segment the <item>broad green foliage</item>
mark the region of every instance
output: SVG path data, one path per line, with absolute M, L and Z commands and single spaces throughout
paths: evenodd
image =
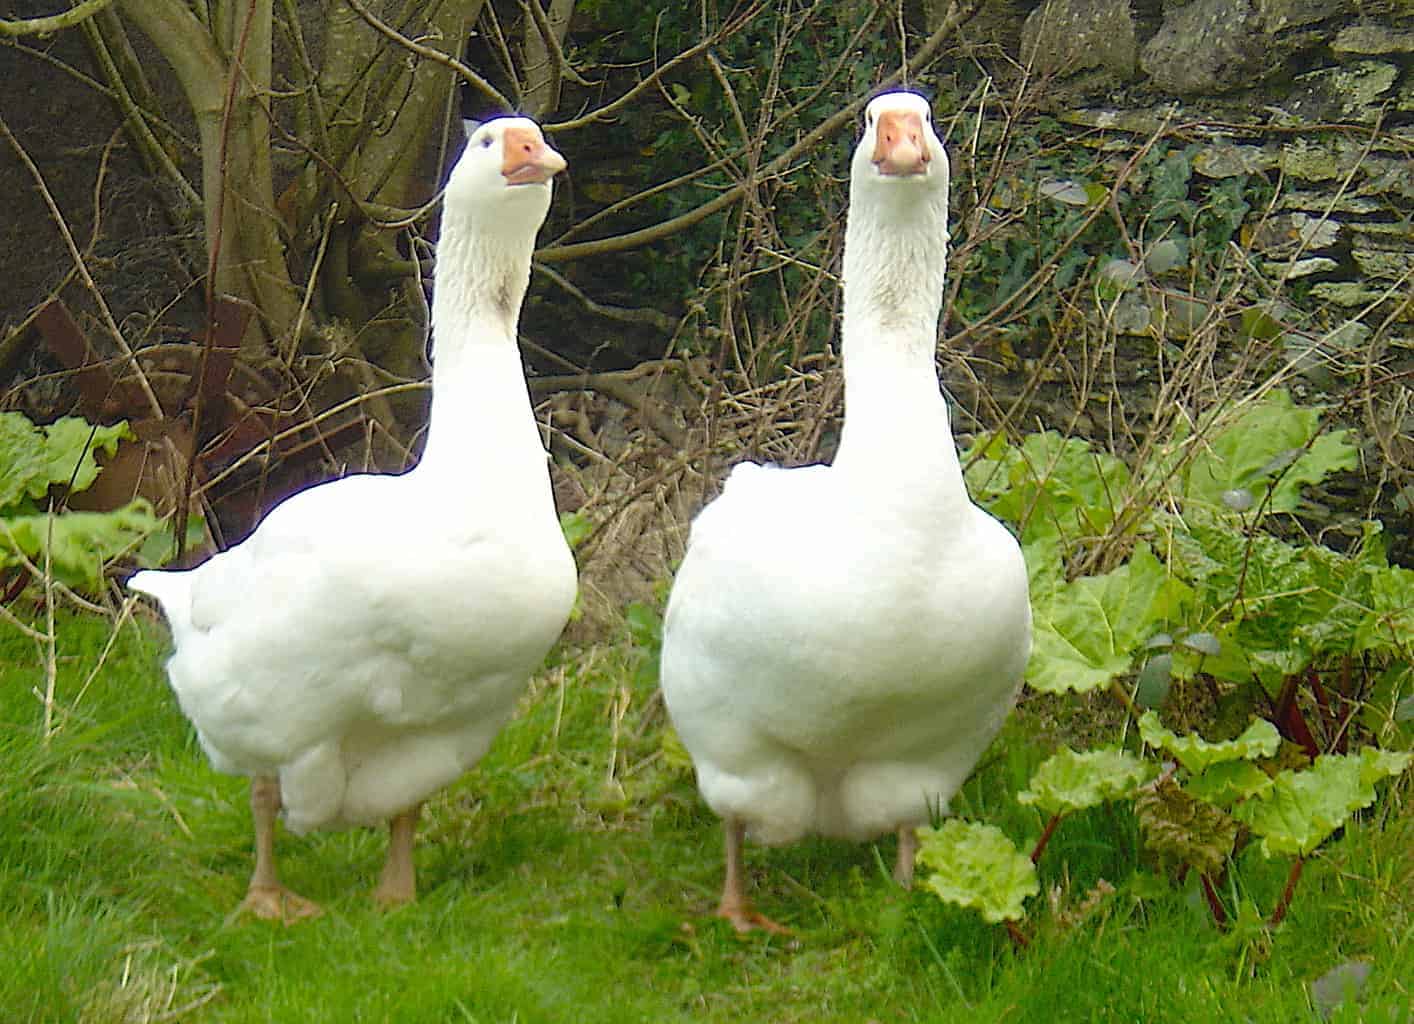
M 1024 915 L 1023 900 L 1040 892 L 1036 871 L 1030 858 L 1019 852 L 1003 832 L 994 826 L 951 819 L 936 828 L 920 827 L 917 862 L 931 872 L 924 880 L 925 887 L 947 902 L 977 910 L 990 923 L 1019 919 Z
M 1164 706 L 1172 677 L 1224 680 L 1233 710 L 1276 707 L 1292 753 L 1353 728 L 1350 713 L 1383 744 L 1410 743 L 1414 572 L 1388 564 L 1380 523 L 1366 522 L 1357 541 L 1343 552 L 1313 542 L 1293 543 L 1275 535 L 1274 518 L 1301 510 L 1302 488 L 1356 462 L 1347 431 L 1322 432 L 1322 410 L 1297 407 L 1285 391 L 1275 390 L 1133 469 L 1077 440 L 1039 433 L 1014 446 L 995 436 L 968 454 L 967 480 L 974 499 L 1017 527 L 1028 565 L 1034 626 L 1027 682 L 1034 690 L 1055 693 L 1113 687 L 1136 716 L 1147 759 L 1119 749 L 1062 750 L 1040 767 L 1017 799 L 1051 817 L 1033 855 L 1039 857 L 1059 817 L 1073 810 L 1132 796 L 1146 847 L 1198 871 L 1216 920 L 1242 919 L 1243 907 L 1221 907 L 1239 896 L 1218 890 L 1214 880 L 1232 865 L 1239 835 L 1249 828 L 1267 855 L 1308 856 L 1356 811 L 1374 802 L 1376 781 L 1403 772 L 1412 755 L 1366 747 L 1358 756 L 1318 756 L 1312 766 L 1280 771 L 1281 735 L 1273 722 L 1254 719 L 1237 738 L 1216 742 L 1166 729 L 1154 708 Z M 1169 216 L 1190 218 L 1185 157 L 1158 165 L 1152 187 L 1172 191 Z M 983 860 L 1003 877 L 1014 850 L 990 839 L 968 846 L 969 870 L 980 873 Z M 947 877 L 934 888 L 944 899 L 980 907 L 969 886 Z M 1356 706 L 1343 680 L 1353 668 L 1366 678 Z M 1292 685 L 1312 688 L 1312 704 L 1293 703 Z M 1272 916 L 1283 919 L 1299 866 Z M 1326 715 L 1325 728 L 1312 731 L 1303 715 Z M 1204 230 L 1227 231 L 1216 212 Z M 1177 761 L 1156 782 L 1164 758 Z
M 1221 742 L 1209 742 L 1194 734 L 1180 736 L 1162 726 L 1156 714 L 1150 710 L 1139 719 L 1140 734 L 1146 744 L 1163 749 L 1172 754 L 1187 771 L 1197 774 L 1204 772 L 1213 765 L 1231 761 L 1271 757 L 1275 755 L 1280 744 L 1280 737 L 1275 727 L 1269 722 L 1260 719 L 1253 721 L 1243 733 L 1235 739 Z
M 72 586 L 92 586 L 101 579 L 104 565 L 116 557 L 134 549 L 157 528 L 158 524 L 147 501 L 140 499 L 112 512 L 67 512 L 53 516 L 35 515 L 4 519 L 0 545 L 0 567 L 22 565 L 17 549 L 42 569 L 46 548 L 54 577 Z
M 1321 410 L 1296 406 L 1286 392 L 1277 388 L 1204 434 L 1201 446 L 1179 441 L 1134 474 L 1123 463 L 1080 440 L 1048 432 L 1028 436 L 1017 446 L 996 435 L 966 454 L 968 484 L 973 497 L 996 515 L 1018 526 L 1029 572 L 1036 627 L 1027 683 L 1043 692 L 1088 691 L 1109 684 L 1133 669 L 1145 646 L 1162 633 L 1204 639 L 1202 644 L 1181 641 L 1149 668 L 1143 696 L 1162 698 L 1170 674 L 1189 679 L 1198 671 L 1245 685 L 1255 677 L 1270 688 L 1319 659 L 1374 651 L 1384 657 L 1407 657 L 1399 638 L 1414 629 L 1414 572 L 1387 565 L 1378 523 L 1367 523 L 1361 541 L 1347 554 L 1313 543 L 1294 545 L 1263 531 L 1253 510 L 1285 514 L 1299 509 L 1301 487 L 1355 464 L 1356 452 L 1345 431 L 1321 432 Z M 1068 581 L 1067 566 L 1097 538 L 1114 534 L 1124 509 L 1122 535 L 1142 537 L 1127 560 L 1104 575 L 1084 575 Z M 1139 481 L 1170 481 L 1166 502 L 1137 489 Z
M 1094 807 L 1111 800 L 1126 798 L 1157 775 L 1156 767 L 1123 750 L 1109 748 L 1077 753 L 1065 746 L 1039 767 L 1032 777 L 1027 788 L 1017 794 L 1018 803 L 1032 805 L 1049 815 Z
M 1183 474 L 1183 495 L 1185 506 L 1232 507 L 1232 492 L 1246 492 L 1252 508 L 1263 507 L 1270 512 L 1293 512 L 1299 507 L 1301 486 L 1319 481 L 1334 470 L 1355 468 L 1358 455 L 1346 429 L 1319 434 L 1322 412 L 1318 407 L 1296 407 L 1285 389 L 1274 389 L 1260 400 L 1246 407 L 1199 449 Z
M 1194 798 L 1221 807 L 1228 807 L 1240 800 L 1266 793 L 1274 785 L 1271 777 L 1257 766 L 1246 760 L 1235 760 L 1213 764 L 1201 773 L 1190 778 L 1184 786 L 1185 791 Z
M 1127 562 L 1103 576 L 1082 577 L 1033 602 L 1033 649 L 1025 678 L 1033 689 L 1056 693 L 1071 690 L 1082 692 L 1103 686 L 1132 666 L 1134 652 L 1187 600 L 1187 587 L 1168 573 L 1147 545 L 1141 543 Z
M 46 502 L 52 488 L 74 494 L 92 485 L 100 471 L 96 453 L 113 454 L 121 440 L 132 436 L 125 422 L 109 427 L 95 427 L 78 418 L 64 418 L 47 427 L 36 426 L 20 413 L 0 413 L 0 569 L 23 566 L 26 559 L 42 570 L 47 562 L 56 579 L 73 586 L 94 588 L 101 581 L 104 564 L 135 549 L 160 526 L 149 504 L 140 498 L 111 513 L 62 511 L 51 515 Z
M 1024 523 L 1021 536 L 1024 545 L 1050 538 L 1067 539 L 1103 536 L 1113 525 L 1118 505 L 1129 486 L 1130 473 L 1123 463 L 1109 454 L 1094 451 L 1085 441 L 1049 431 L 1027 436 L 1019 447 L 1007 444 L 996 435 L 979 450 L 969 451 L 964 457 L 968 485 L 975 500 L 982 502 L 996 515 L 1012 523 Z
M 47 427 L 36 426 L 20 413 L 0 412 L 0 511 L 37 511 L 39 507 L 25 502 L 42 502 L 52 485 L 66 486 L 75 493 L 91 486 L 98 474 L 97 452 L 113 455 L 120 440 L 133 436 L 125 422 L 109 427 L 94 427 L 79 418 L 67 417 Z
M 1238 806 L 1233 814 L 1261 838 L 1260 848 L 1267 857 L 1285 855 L 1306 857 L 1335 830 L 1345 824 L 1351 813 L 1369 806 L 1376 799 L 1374 784 L 1381 779 L 1401 774 L 1411 761 L 1411 754 L 1384 751 L 1365 746 L 1358 755 L 1322 755 L 1306 770 L 1280 772 L 1267 792 Z
M 1408 645 L 1414 637 L 1414 571 L 1395 566 L 1383 566 L 1370 575 L 1365 612 L 1354 632 L 1355 649 L 1359 651 L 1386 652 L 1393 653 L 1401 644 Z
M 1155 523 L 1165 535 L 1171 570 L 1194 589 L 1193 607 L 1207 610 L 1221 645 L 1221 655 L 1202 660 L 1202 671 L 1239 683 L 1257 677 L 1271 687 L 1320 658 L 1371 652 L 1397 655 L 1400 633 L 1414 623 L 1414 572 L 1387 565 L 1378 523 L 1367 523 L 1361 541 L 1346 555 L 1317 544 L 1294 546 L 1260 532 L 1244 536 L 1225 517 L 1198 511 L 1181 518 L 1159 515 Z M 1174 663 L 1175 673 L 1187 677 L 1201 666 L 1196 656 L 1180 652 Z

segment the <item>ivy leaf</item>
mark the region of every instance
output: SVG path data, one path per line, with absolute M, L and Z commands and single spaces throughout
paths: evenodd
M 1187 154 L 1181 151 L 1176 151 L 1166 156 L 1162 162 L 1153 170 L 1150 185 L 1152 196 L 1157 201 L 1181 201 L 1187 199 L 1192 171 L 1191 162 Z
M 1042 692 L 1089 691 L 1104 685 L 1130 668 L 1134 654 L 1187 597 L 1187 587 L 1171 577 L 1146 544 L 1140 544 L 1127 562 L 1103 576 L 1082 577 L 1055 589 L 1046 600 L 1036 602 L 1032 652 L 1026 674 L 1028 685 Z
M 1169 779 L 1142 790 L 1135 801 L 1135 810 L 1147 847 L 1162 855 L 1172 857 L 1206 874 L 1213 874 L 1220 870 L 1233 849 L 1239 823 L 1218 807 L 1195 798 Z
M 1088 189 L 1086 184 L 1067 179 L 1063 180 L 1048 179 L 1038 183 L 1037 190 L 1039 195 L 1065 205 L 1083 207 L 1091 203 Z
M 1334 470 L 1355 468 L 1359 454 L 1346 429 L 1317 435 L 1323 411 L 1320 407 L 1297 407 L 1284 389 L 1274 389 L 1259 402 L 1249 406 L 1222 427 L 1194 457 L 1185 474 L 1184 501 L 1188 503 L 1224 508 L 1224 492 L 1245 489 L 1259 495 L 1274 487 L 1266 511 L 1291 512 L 1298 510 L 1302 485 L 1319 481 Z
M 1018 851 L 1004 833 L 994 826 L 951 819 L 937 829 L 923 827 L 918 830 L 919 842 L 917 862 L 932 872 L 924 881 L 925 887 L 947 902 L 977 910 L 989 924 L 1024 917 L 1023 900 L 1040 892 L 1035 867 L 1028 856 Z
M 1152 747 L 1164 749 L 1173 754 L 1186 770 L 1194 774 L 1201 774 L 1213 765 L 1229 761 L 1270 757 L 1275 754 L 1280 744 L 1280 737 L 1275 727 L 1266 720 L 1256 719 L 1236 739 L 1218 742 L 1210 742 L 1195 734 L 1177 735 L 1163 726 L 1154 711 L 1147 711 L 1139 720 L 1140 734 L 1145 743 Z
M 1213 764 L 1201 773 L 1188 779 L 1183 788 L 1195 799 L 1226 808 L 1243 799 L 1264 794 L 1274 786 L 1272 778 L 1251 762 L 1244 760 L 1234 760 Z
M 1027 788 L 1016 795 L 1019 803 L 1036 806 L 1048 815 L 1094 807 L 1111 800 L 1129 797 L 1141 786 L 1152 780 L 1157 774 L 1156 767 L 1123 750 L 1112 748 L 1077 753 L 1066 746 L 1038 767 Z
M 1269 792 L 1237 806 L 1234 813 L 1260 837 L 1262 853 L 1268 857 L 1283 855 L 1306 857 L 1334 831 L 1344 825 L 1351 813 L 1368 806 L 1376 799 L 1374 784 L 1381 779 L 1402 773 L 1414 755 L 1364 747 L 1358 755 L 1322 755 L 1306 770 L 1280 772 Z

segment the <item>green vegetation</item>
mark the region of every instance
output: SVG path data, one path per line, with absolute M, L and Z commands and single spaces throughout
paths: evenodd
M 1408 641 L 1414 605 L 1414 572 L 1386 564 L 1378 523 L 1365 523 L 1359 541 L 1343 554 L 1309 540 L 1294 545 L 1273 534 L 1272 526 L 1302 509 L 1302 487 L 1352 464 L 1356 452 L 1344 431 L 1320 431 L 1321 410 L 1300 408 L 1280 389 L 1206 425 L 1201 447 L 1186 430 L 1135 470 L 1081 441 L 1040 433 L 1015 446 L 995 440 L 981 446 L 969 461 L 974 496 L 1021 526 L 1037 623 L 1027 682 L 1036 690 L 1062 695 L 1109 687 L 1137 726 L 1137 737 L 1123 726 L 1115 740 L 1152 753 L 1153 763 L 1112 747 L 1078 754 L 1066 747 L 1039 768 L 1017 800 L 1050 815 L 1029 859 L 1038 864 L 1062 816 L 1110 801 L 1132 799 L 1145 846 L 1176 882 L 1196 874 L 1216 925 L 1261 930 L 1262 915 L 1250 894 L 1224 888 L 1249 840 L 1267 857 L 1290 857 L 1287 882 L 1269 912 L 1272 928 L 1285 920 L 1308 858 L 1355 814 L 1376 802 L 1375 784 L 1409 767 L 1414 663 Z M 1027 861 L 995 829 L 966 836 L 955 826 L 949 835 L 929 834 L 929 843 L 948 839 L 947 855 L 925 850 L 929 886 L 945 901 L 978 909 L 989 922 L 1005 921 L 1020 944 L 1021 900 L 1038 891 Z M 1218 741 L 1166 729 L 1154 707 L 1178 711 L 1168 700 L 1174 678 L 1213 686 L 1226 704 L 1225 713 L 1202 724 Z M 1112 568 L 1094 572 L 1096 545 L 1118 538 L 1130 546 L 1111 548 Z M 967 863 L 966 878 L 950 869 Z
M 126 423 L 96 427 L 76 417 L 65 417 L 45 427 L 36 426 L 20 413 L 0 411 L 0 541 L 0 573 L 13 569 L 42 579 L 47 571 L 64 584 L 92 589 L 99 584 L 106 564 L 134 550 L 160 526 L 148 502 L 140 498 L 109 512 L 68 511 L 49 507 L 52 492 L 62 497 L 84 491 L 99 477 L 98 453 L 112 456 L 121 440 L 132 436 Z
M 711 915 L 721 866 L 719 825 L 698 801 L 689 772 L 663 748 L 665 725 L 644 647 L 627 640 L 560 654 L 479 769 L 430 804 L 418 852 L 420 902 L 388 916 L 374 911 L 368 897 L 384 848 L 373 830 L 279 840 L 288 881 L 328 908 L 325 917 L 290 928 L 227 918 L 245 890 L 251 840 L 244 782 L 211 773 L 159 675 L 165 632 L 145 617 L 125 623 L 112 644 L 111 624 L 94 615 L 60 615 L 56 727 L 44 743 L 30 641 L 9 628 L 0 637 L 0 864 L 4 929 L 0 1000 L 9 1021 L 345 1021 L 1000 1020 L 1293 1021 L 1313 1018 L 1305 983 L 1351 958 L 1373 962 L 1361 1016 L 1352 1009 L 1336 1020 L 1398 1020 L 1414 970 L 1414 869 L 1407 781 L 1399 781 L 1359 823 L 1314 852 L 1287 922 L 1217 930 L 1191 891 L 1158 882 L 1125 803 L 1072 812 L 1054 833 L 1038 871 L 1043 898 L 1030 903 L 1031 946 L 1023 952 L 973 914 L 945 906 L 924 887 L 905 895 L 888 879 L 891 846 L 813 842 L 780 850 L 749 849 L 762 908 L 796 930 L 792 939 L 742 938 Z M 1034 710 L 1022 710 L 955 805 L 961 816 L 985 819 L 1014 837 L 1035 837 L 1041 818 L 1013 797 L 1045 759 Z M 1251 847 L 1234 855 L 1233 891 L 1265 907 L 1277 901 L 1285 872 Z
M 1302 178 L 1255 170 L 1214 177 L 1207 135 L 1155 118 L 1111 129 L 1055 120 L 1049 82 L 1017 83 L 963 50 L 913 64 L 910 81 L 930 91 L 953 166 L 953 241 L 942 361 L 974 497 L 1015 528 L 1027 552 L 1037 624 L 1028 694 L 950 811 L 921 837 L 918 886 L 906 894 L 889 880 L 893 841 L 747 849 L 758 905 L 795 934 L 741 938 L 711 915 L 721 877 L 721 837 L 656 693 L 664 577 L 692 514 L 732 461 L 758 455 L 788 464 L 827 456 L 837 430 L 836 297 L 848 126 L 799 149 L 799 141 L 868 91 L 905 48 L 886 6 L 753 7 L 695 59 L 675 65 L 606 131 L 561 134 L 579 177 L 557 203 L 548 249 L 669 222 L 738 187 L 741 199 L 628 255 L 567 261 L 567 282 L 620 309 L 606 323 L 545 286 L 571 395 L 597 384 L 577 372 L 675 353 L 652 377 L 690 368 L 691 387 L 636 390 L 624 376 L 547 413 L 561 473 L 587 496 L 564 520 L 593 596 L 484 763 L 429 804 L 417 852 L 420 901 L 386 916 L 369 902 L 385 839 L 372 830 L 279 839 L 282 873 L 328 913 L 291 929 L 231 917 L 252 866 L 246 784 L 211 772 L 162 679 L 163 627 L 147 613 L 112 605 L 104 568 L 133 553 L 155 522 L 143 503 L 102 514 L 63 511 L 60 496 L 87 488 L 125 429 L 0 417 L 0 671 L 0 1013 L 5 1021 L 1146 1021 L 1312 1022 L 1351 989 L 1329 1020 L 1410 1023 L 1414 951 L 1414 823 L 1408 753 L 1414 738 L 1414 573 L 1379 520 L 1409 510 L 1407 308 L 1392 294 L 1363 308 L 1327 305 L 1294 264 L 1336 225 L 1290 204 Z M 420 268 L 394 260 L 388 205 L 332 210 L 322 157 L 298 172 L 278 295 L 314 297 L 272 409 L 372 398 L 364 359 L 395 383 L 422 370 L 421 289 L 389 296 L 389 273 L 407 285 Z M 597 1 L 578 5 L 577 67 L 613 78 L 597 105 L 708 36 L 697 9 L 651 11 Z M 380 48 L 365 95 L 375 97 L 413 73 L 403 54 Z M 431 119 L 357 120 L 395 153 Z M 390 437 L 414 435 L 422 406 L 376 411 Z M 321 125 L 317 90 L 302 69 L 287 97 Z M 364 182 L 386 180 L 378 153 L 358 145 Z M 273 207 L 273 182 L 261 181 L 248 209 Z M 324 471 L 380 461 L 339 452 Z M 221 260 L 243 265 L 231 231 Z M 1336 128 L 1310 129 L 1320 148 Z

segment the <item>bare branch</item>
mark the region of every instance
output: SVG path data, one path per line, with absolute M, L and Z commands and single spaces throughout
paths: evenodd
M 138 382 L 154 413 L 159 417 L 163 416 L 162 408 L 145 375 L 141 371 L 130 348 L 90 272 L 64 217 L 38 168 L 13 133 L 4 119 L 0 117 L 0 134 L 11 146 L 33 179 L 63 239 L 77 270 L 96 302 L 116 345 L 137 372 Z
M 562 77 L 567 76 L 578 85 L 590 84 L 576 73 L 565 57 L 562 44 L 573 10 L 574 0 L 552 0 L 548 17 L 537 0 L 519 0 L 529 19 L 525 32 L 526 84 L 524 98 L 529 116 L 541 121 L 557 108 L 560 101 Z
M 345 0 L 352 9 L 362 17 L 369 26 L 387 38 L 421 57 L 451 69 L 464 80 L 499 105 L 507 112 L 514 110 L 514 105 L 488 82 L 473 70 L 454 57 L 410 39 L 375 16 L 361 0 Z
M 0 18 L 0 37 L 17 38 L 21 36 L 47 34 L 77 26 L 109 6 L 114 0 L 85 0 L 66 12 L 39 18 L 13 20 Z
M 681 52 L 659 67 L 651 74 L 615 100 L 582 116 L 567 121 L 544 125 L 546 132 L 557 132 L 573 130 L 606 119 L 631 102 L 644 92 L 656 86 L 663 76 L 679 65 L 701 54 L 742 29 L 766 8 L 765 2 L 757 2 L 740 15 L 729 21 L 695 45 Z
M 708 202 L 659 224 L 608 238 L 564 245 L 553 245 L 538 251 L 535 256 L 542 262 L 562 262 L 642 247 L 677 233 L 734 204 L 750 188 L 761 180 L 779 174 L 825 138 L 856 118 L 873 93 L 872 89 L 857 96 L 814 129 L 802 136 L 782 154 L 761 167 L 757 177 L 739 183 Z M 976 0 L 965 3 L 953 3 L 941 24 L 912 57 L 914 67 L 923 64 L 972 12 L 976 5 Z M 611 109 L 615 109 L 626 99 L 622 97 L 618 101 L 575 121 L 547 126 L 547 130 L 564 130 L 601 117 Z M 625 96 L 630 96 L 688 54 L 706 49 L 705 42 L 679 55 Z M 880 83 L 881 87 L 893 86 L 902 80 L 903 72 L 902 68 L 885 77 Z
M 590 312 L 618 322 L 644 324 L 669 333 L 677 328 L 677 320 L 660 311 L 652 308 L 629 308 L 606 305 L 596 301 L 558 272 L 547 266 L 536 264 L 535 269 L 577 300 Z

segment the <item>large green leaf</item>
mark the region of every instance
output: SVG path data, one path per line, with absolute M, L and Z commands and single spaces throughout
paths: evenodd
M 1019 803 L 1035 806 L 1049 815 L 1097 806 L 1107 801 L 1129 797 L 1141 786 L 1152 780 L 1157 774 L 1156 767 L 1123 750 L 1112 748 L 1093 750 L 1079 753 L 1064 747 L 1035 770 L 1027 789 L 1017 794 Z
M 45 566 L 47 548 L 51 570 L 56 578 L 72 586 L 93 588 L 101 581 L 104 566 L 111 560 L 132 550 L 161 525 L 146 500 L 138 499 L 113 512 L 68 512 L 51 516 L 42 514 L 11 517 L 0 522 L 0 566 L 21 565 L 20 551 L 41 570 Z
M 1393 566 L 1384 566 L 1371 573 L 1367 609 L 1355 631 L 1354 646 L 1358 651 L 1374 651 L 1384 653 L 1401 653 L 1414 637 L 1414 570 Z
M 947 902 L 977 910 L 990 923 L 1019 919 L 1024 915 L 1023 900 L 1040 892 L 1035 866 L 1029 858 L 1018 850 L 1000 829 L 993 826 L 950 819 L 939 828 L 920 828 L 917 862 L 931 872 L 924 880 L 925 887 Z
M 1149 711 L 1140 716 L 1139 725 L 1141 737 L 1147 745 L 1169 751 L 1188 772 L 1196 774 L 1202 773 L 1214 765 L 1229 761 L 1270 757 L 1275 755 L 1280 744 L 1280 735 L 1272 724 L 1262 719 L 1255 720 L 1234 740 L 1210 742 L 1195 734 L 1178 735 L 1162 726 L 1156 713 Z
M 23 414 L 3 411 L 0 415 L 0 511 L 35 511 L 34 505 L 20 508 L 23 501 L 37 502 L 44 498 L 52 485 L 66 486 L 72 491 L 82 491 L 93 483 L 100 469 L 95 458 L 97 452 L 113 453 L 121 439 L 132 436 L 125 422 L 106 427 L 95 427 L 76 417 L 64 418 L 46 427 L 37 427 Z
M 29 494 L 32 481 L 44 478 L 45 452 L 43 434 L 20 413 L 5 412 L 0 414 L 0 511 L 11 508 Z M 40 491 L 41 496 L 48 487 L 47 482 Z
M 1271 777 L 1251 762 L 1244 760 L 1234 760 L 1214 764 L 1201 773 L 1190 778 L 1184 786 L 1185 791 L 1195 798 L 1222 807 L 1228 807 L 1240 800 L 1269 791 L 1273 785 Z
M 1233 812 L 1261 838 L 1261 851 L 1268 857 L 1282 855 L 1307 856 L 1333 832 L 1344 824 L 1352 812 L 1368 806 L 1375 800 L 1375 783 L 1384 778 L 1400 774 L 1414 755 L 1364 747 L 1358 755 L 1322 755 L 1306 770 L 1281 772 L 1268 792 L 1245 802 Z
M 119 441 L 134 436 L 126 423 L 121 422 L 113 426 L 94 426 L 78 417 L 65 417 L 44 428 L 46 447 L 46 472 L 50 481 L 67 487 L 72 493 L 84 490 L 94 482 L 100 470 L 95 455 L 99 450 L 110 456 L 115 452 Z
M 1182 516 L 1155 515 L 1172 572 L 1192 588 L 1193 600 L 1188 606 L 1191 617 L 1220 640 L 1221 654 L 1200 659 L 1191 651 L 1175 650 L 1173 670 L 1179 677 L 1190 677 L 1196 669 L 1235 682 L 1247 682 L 1255 675 L 1271 688 L 1318 659 L 1354 654 L 1364 649 L 1392 651 L 1393 627 L 1414 619 L 1403 602 L 1414 588 L 1414 574 L 1406 577 L 1388 567 L 1379 523 L 1366 524 L 1360 542 L 1347 554 L 1316 544 L 1291 545 L 1260 531 L 1247 532 L 1237 528 L 1236 520 L 1198 509 Z
M 1128 468 L 1114 456 L 1093 450 L 1087 441 L 1077 438 L 1065 438 L 1053 431 L 1028 435 L 1020 446 L 1010 445 L 998 436 L 990 438 L 982 450 L 973 449 L 964 455 L 969 489 L 974 499 L 996 515 L 1014 524 L 1025 524 L 1020 535 L 1023 545 L 1046 538 L 1065 540 L 1103 536 L 1114 522 L 1119 503 L 1126 497 L 1130 478 Z
M 1127 562 L 1103 576 L 1083 577 L 1056 588 L 1045 600 L 1035 602 L 1032 652 L 1025 676 L 1032 689 L 1048 692 L 1087 691 L 1103 686 L 1131 667 L 1134 653 L 1176 613 L 1188 594 L 1186 586 L 1171 577 L 1146 544 L 1140 544 Z
M 1248 491 L 1254 500 L 1253 507 L 1261 507 L 1269 489 L 1272 495 L 1264 507 L 1270 512 L 1292 512 L 1298 508 L 1302 486 L 1319 481 L 1334 470 L 1355 468 L 1359 454 L 1346 429 L 1318 435 L 1323 410 L 1318 407 L 1297 407 L 1284 389 L 1274 389 L 1259 401 L 1247 406 L 1214 433 L 1191 461 L 1184 476 L 1184 506 L 1197 504 L 1218 508 L 1229 507 L 1232 492 Z

